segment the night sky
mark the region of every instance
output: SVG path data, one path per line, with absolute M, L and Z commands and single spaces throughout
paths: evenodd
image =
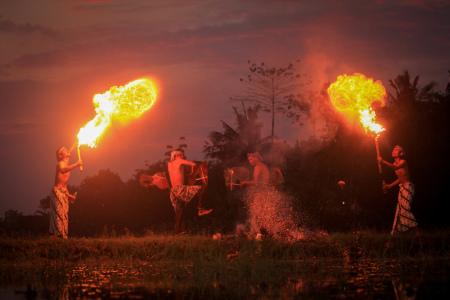
M 180 137 L 186 137 L 188 159 L 203 160 L 203 146 L 209 132 L 222 129 L 220 119 L 235 126 L 234 112 L 229 98 L 240 93 L 244 86 L 239 79 L 248 74 L 248 60 L 276 67 L 286 67 L 288 63 L 300 60 L 299 72 L 310 75 L 316 86 L 335 81 L 338 75 L 360 73 L 382 82 L 389 92 L 388 82 L 407 69 L 413 77 L 420 75 L 420 87 L 433 80 L 438 83 L 437 90 L 443 91 L 447 83 L 450 64 L 450 1 L 440 0 L 316 1 L 282 0 L 246 1 L 236 0 L 186 1 L 182 0 L 146 1 L 82 0 L 56 1 L 46 0 L 0 0 L 0 144 L 0 219 L 9 208 L 31 215 L 38 209 L 39 200 L 48 196 L 53 185 L 56 162 L 55 151 L 62 146 L 71 147 L 79 130 L 96 115 L 92 101 L 94 95 L 143 77 L 154 79 L 158 87 L 157 103 L 138 120 L 124 124 L 113 124 L 94 149 L 81 148 L 85 171 L 73 170 L 68 184 L 77 185 L 86 177 L 96 175 L 100 169 L 108 169 L 119 174 L 123 181 L 130 179 L 135 169 L 143 168 L 146 160 L 150 163 L 163 159 L 167 144 L 178 146 Z M 291 143 L 307 138 L 310 133 L 308 123 L 301 127 L 285 122 L 277 124 L 275 134 Z M 263 136 L 271 134 L 268 122 L 263 129 Z M 71 162 L 76 162 L 74 151 Z

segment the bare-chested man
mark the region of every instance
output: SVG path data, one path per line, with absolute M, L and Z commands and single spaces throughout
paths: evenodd
M 252 233 L 269 234 L 267 227 L 268 221 L 275 209 L 277 203 L 273 203 L 273 197 L 267 197 L 269 193 L 273 192 L 272 187 L 269 186 L 270 182 L 269 180 L 270 176 L 269 169 L 263 162 L 259 152 L 252 153 L 248 153 L 247 156 L 249 163 L 254 167 L 253 180 L 249 181 L 242 181 L 240 185 L 247 185 L 250 187 L 249 192 L 249 197 L 246 198 L 250 229 Z
M 266 165 L 262 162 L 262 159 L 258 151 L 254 153 L 248 153 L 247 157 L 251 165 L 254 166 L 253 179 L 254 180 L 248 181 L 243 181 L 242 180 L 241 185 L 269 185 L 269 170 Z
M 51 193 L 50 226 L 49 231 L 51 235 L 61 237 L 66 239 L 68 236 L 68 221 L 69 199 L 72 204 L 76 197 L 76 193 L 72 196 L 68 191 L 66 185 L 70 175 L 70 171 L 75 168 L 83 165 L 81 159 L 72 165 L 69 165 L 70 152 L 65 147 L 61 147 L 56 152 L 57 163 L 56 168 L 55 185 L 52 189 Z
M 203 196 L 206 189 L 206 185 L 185 185 L 184 169 L 185 165 L 191 168 L 191 175 L 194 171 L 195 163 L 185 159 L 184 152 L 181 150 L 176 150 L 171 152 L 170 162 L 168 164 L 168 168 L 171 184 L 170 199 L 175 211 L 175 234 L 178 235 L 186 233 L 185 212 L 186 204 L 190 202 L 195 196 L 198 196 L 198 216 L 209 214 L 213 209 L 206 210 L 204 207 L 204 201 Z
M 392 153 L 394 160 L 393 164 L 387 162 L 380 157 L 377 160 L 396 172 L 398 179 L 392 183 L 384 185 L 383 189 L 389 189 L 398 184 L 400 189 L 399 191 L 397 207 L 393 226 L 391 234 L 394 235 L 394 234 L 407 231 L 417 226 L 418 224 L 414 216 L 410 210 L 412 201 L 414 194 L 414 186 L 410 179 L 410 175 L 407 163 L 405 159 L 405 151 L 399 146 L 395 146 Z

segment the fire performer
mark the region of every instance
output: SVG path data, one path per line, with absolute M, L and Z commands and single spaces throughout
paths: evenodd
M 192 175 L 194 171 L 195 163 L 185 159 L 184 151 L 180 149 L 171 152 L 171 157 L 168 166 L 168 170 L 171 184 L 170 199 L 175 211 L 175 234 L 178 235 L 185 234 L 186 232 L 185 214 L 186 206 L 194 197 L 198 196 L 198 202 L 197 206 L 198 210 L 198 216 L 202 216 L 210 213 L 212 209 L 208 210 L 204 208 L 204 195 L 207 185 L 185 185 L 184 166 L 190 166 L 192 171 L 190 175 Z
M 391 234 L 392 235 L 410 230 L 417 226 L 418 224 L 414 216 L 410 211 L 412 200 L 414 196 L 414 186 L 410 179 L 410 175 L 407 163 L 405 159 L 405 151 L 398 145 L 393 148 L 392 157 L 395 159 L 393 164 L 389 163 L 378 156 L 377 160 L 390 168 L 390 169 L 394 170 L 398 178 L 397 180 L 390 184 L 386 184 L 383 188 L 387 190 L 398 184 L 399 188 L 398 200 L 394 222 Z
M 83 165 L 82 161 L 80 160 L 71 165 L 69 164 L 70 152 L 65 147 L 61 147 L 56 152 L 56 157 L 58 162 L 56 166 L 55 185 L 52 189 L 51 196 L 50 224 L 49 233 L 53 236 L 61 237 L 67 240 L 68 236 L 68 220 L 69 200 L 72 204 L 76 198 L 76 192 L 73 196 L 69 192 L 66 185 L 70 175 L 70 171 L 75 168 Z
M 268 167 L 264 164 L 260 155 L 258 151 L 254 153 L 248 153 L 247 156 L 250 164 L 255 167 L 254 170 L 253 176 L 253 180 L 249 181 L 243 181 L 242 180 L 241 185 L 269 185 L 269 181 L 270 175 Z

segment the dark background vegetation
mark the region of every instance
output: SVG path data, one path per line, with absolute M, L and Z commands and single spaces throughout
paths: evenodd
M 286 181 L 279 190 L 292 200 L 293 209 L 299 217 L 297 226 L 334 232 L 365 229 L 389 232 L 394 218 L 398 188 L 393 188 L 383 195 L 381 187 L 382 179 L 389 183 L 395 180 L 394 172 L 384 167 L 381 175 L 378 170 L 374 137 L 364 131 L 357 122 L 349 122 L 331 108 L 326 91 L 327 83 L 320 92 L 304 91 L 297 95 L 288 95 L 278 105 L 284 109 L 284 115 L 300 125 L 304 120 L 326 124 L 306 141 L 296 142 L 293 147 L 275 136 L 261 137 L 261 127 L 260 114 L 274 110 L 276 106 L 268 107 L 244 97 L 239 97 L 242 107 L 233 107 L 236 114 L 236 124 L 230 125 L 218 120 L 218 127 L 222 124 L 222 130 L 212 132 L 206 139 L 204 150 L 205 158 L 209 163 L 209 185 L 207 193 L 207 201 L 214 210 L 212 214 L 200 218 L 195 215 L 195 210 L 190 211 L 189 226 L 194 233 L 233 233 L 239 218 L 238 208 L 241 203 L 242 190 L 238 188 L 231 192 L 226 188 L 223 173 L 227 167 L 240 166 L 251 168 L 245 155 L 249 152 L 259 151 L 269 167 L 280 167 Z M 376 107 L 377 119 L 386 129 L 379 138 L 381 155 L 385 160 L 392 161 L 391 152 L 395 145 L 401 145 L 405 150 L 416 192 L 413 202 L 412 211 L 423 229 L 440 229 L 448 227 L 447 211 L 449 172 L 449 150 L 450 84 L 442 91 L 435 91 L 433 82 L 420 87 L 419 76 L 411 78 L 409 72 L 405 71 L 389 82 L 390 91 L 386 107 Z M 139 176 L 144 173 L 151 174 L 167 170 L 167 160 L 146 163 L 126 183 L 112 170 L 100 170 L 96 176 L 85 178 L 79 186 L 70 186 L 69 191 L 78 193 L 78 198 L 69 210 L 69 235 L 74 236 L 91 236 L 131 234 L 138 235 L 173 231 L 174 213 L 169 200 L 169 191 L 142 187 L 139 183 Z M 49 197 L 40 200 L 39 210 L 32 216 L 23 216 L 19 211 L 9 210 L 1 222 L 1 233 L 46 233 L 48 226 Z M 169 145 L 167 155 L 172 148 L 188 148 L 180 137 L 180 145 Z M 341 190 L 337 184 L 341 180 L 346 182 L 345 188 Z M 254 67 L 250 72 L 254 75 L 262 74 Z

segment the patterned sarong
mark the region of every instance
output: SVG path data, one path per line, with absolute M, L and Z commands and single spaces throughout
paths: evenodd
M 170 199 L 176 213 L 178 207 L 182 204 L 186 204 L 190 202 L 197 194 L 200 190 L 204 188 L 206 186 L 198 185 L 178 185 L 174 187 L 173 187 L 170 192 Z
M 50 203 L 51 207 L 50 212 L 50 226 L 49 230 L 50 234 L 55 235 L 68 239 L 68 222 L 69 200 L 67 194 L 67 189 L 57 188 L 59 187 L 53 187 L 51 191 L 51 199 Z
M 391 234 L 393 235 L 397 233 L 408 231 L 418 225 L 418 224 L 414 216 L 411 212 L 411 206 L 412 200 L 414 196 L 414 185 L 410 182 L 403 185 L 401 183 L 399 186 L 400 188 L 398 196 L 398 200 L 396 212 L 393 226 Z

